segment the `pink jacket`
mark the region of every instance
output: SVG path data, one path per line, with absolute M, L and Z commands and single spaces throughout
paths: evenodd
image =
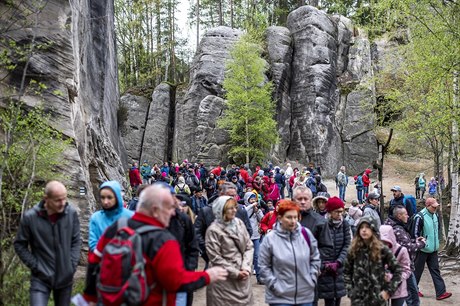
M 410 264 L 410 259 L 408 251 L 406 248 L 397 243 L 395 235 L 392 226 L 387 225 L 383 225 L 379 228 L 381 240 L 390 244 L 389 248 L 390 248 L 395 255 L 400 246 L 401 248 L 396 258 L 402 270 L 401 278 L 402 282 L 401 283 L 395 292 L 390 298 L 393 299 L 404 298 L 408 296 L 407 285 L 406 280 L 410 277 L 411 273 Z

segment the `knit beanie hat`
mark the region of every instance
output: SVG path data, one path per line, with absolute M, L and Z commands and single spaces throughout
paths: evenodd
M 335 196 L 330 198 L 329 198 L 326 203 L 326 208 L 327 212 L 331 212 L 337 209 L 344 208 L 344 204 L 342 200 L 339 198 Z
M 367 223 L 375 234 L 377 234 L 377 236 L 380 236 L 379 229 L 376 220 L 372 217 L 367 215 L 362 217 L 361 217 L 357 225 L 357 229 L 358 231 L 363 223 Z

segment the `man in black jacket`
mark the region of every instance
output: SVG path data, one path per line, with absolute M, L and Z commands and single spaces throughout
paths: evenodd
M 217 197 L 211 197 L 208 201 L 208 206 L 204 207 L 199 213 L 195 221 L 194 228 L 195 226 L 195 231 L 202 257 L 206 261 L 205 268 L 207 268 L 209 260 L 206 252 L 205 241 L 205 235 L 207 229 L 215 219 L 215 217 L 212 211 L 212 202 L 220 196 L 227 195 L 225 196 L 237 197 L 237 188 L 232 182 L 226 182 L 219 186 L 219 191 Z M 250 236 L 252 236 L 252 230 L 249 218 L 245 209 L 242 204 L 238 204 L 236 216 L 243 221 Z
M 189 216 L 180 210 L 180 202 L 186 202 L 187 206 L 191 206 L 191 199 L 187 195 L 177 194 L 176 199 L 175 215 L 171 217 L 168 229 L 173 235 L 179 243 L 186 271 L 195 271 L 198 266 L 199 249 L 192 221 Z M 178 292 L 176 295 L 176 305 L 192 305 L 193 297 L 193 292 Z M 184 303 L 186 299 L 186 304 Z
M 293 191 L 293 199 L 300 207 L 301 218 L 300 222 L 302 226 L 307 227 L 311 231 L 318 242 L 318 246 L 322 263 L 333 250 L 334 246 L 331 234 L 327 225 L 327 220 L 322 216 L 314 211 L 312 207 L 312 192 L 307 186 L 298 186 Z M 317 305 L 317 294 L 315 294 L 315 300 L 313 305 Z M 324 270 L 322 266 L 320 270 Z
M 19 257 L 31 271 L 30 300 L 30 305 L 47 305 L 51 291 L 53 291 L 55 305 L 64 306 L 70 305 L 73 278 L 79 260 L 81 243 L 79 219 L 76 210 L 67 203 L 67 191 L 64 185 L 57 181 L 52 181 L 46 184 L 43 200 L 25 213 L 21 221 L 14 244 L 15 250 Z

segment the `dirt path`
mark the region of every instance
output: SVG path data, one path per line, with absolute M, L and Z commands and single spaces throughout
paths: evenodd
M 458 286 L 460 283 L 460 277 L 457 275 L 443 275 L 446 284 L 447 290 L 453 293 L 452 297 L 443 301 L 437 301 L 435 298 L 435 294 L 432 281 L 427 269 L 421 279 L 420 289 L 425 295 L 425 297 L 421 298 L 421 305 L 434 306 L 454 305 L 459 306 L 460 304 L 460 287 Z M 262 306 L 269 305 L 265 303 L 264 293 L 265 287 L 257 284 L 254 275 L 252 278 L 252 285 L 254 297 L 254 306 Z M 204 288 L 199 290 L 195 293 L 193 306 L 206 306 L 206 289 Z M 351 304 L 349 299 L 345 297 L 342 300 L 341 305 L 346 306 L 350 306 Z M 322 299 L 319 303 L 320 306 L 324 305 Z M 199 266 L 203 267 L 203 262 L 201 262 Z

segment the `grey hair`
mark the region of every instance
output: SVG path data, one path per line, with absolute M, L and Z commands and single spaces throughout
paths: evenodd
M 301 193 L 308 192 L 310 196 L 311 199 L 313 196 L 311 189 L 306 186 L 299 186 L 293 189 L 293 198 L 295 198 L 298 193 Z
M 53 192 L 60 188 L 66 189 L 64 185 L 60 182 L 55 180 L 51 181 L 49 181 L 46 185 L 44 190 L 44 194 L 49 197 L 52 196 Z
M 229 189 L 233 189 L 237 190 L 237 188 L 235 184 L 231 182 L 225 182 L 219 186 L 219 195 L 226 195 L 226 194 Z
M 162 184 L 155 184 L 147 187 L 143 189 L 139 196 L 138 209 L 150 210 L 153 206 L 162 207 L 163 205 L 163 195 L 165 192 L 170 193 L 170 188 Z
M 393 210 L 393 215 L 396 216 L 400 215 L 403 211 L 406 211 L 406 208 L 404 206 L 400 205 L 396 205 Z

